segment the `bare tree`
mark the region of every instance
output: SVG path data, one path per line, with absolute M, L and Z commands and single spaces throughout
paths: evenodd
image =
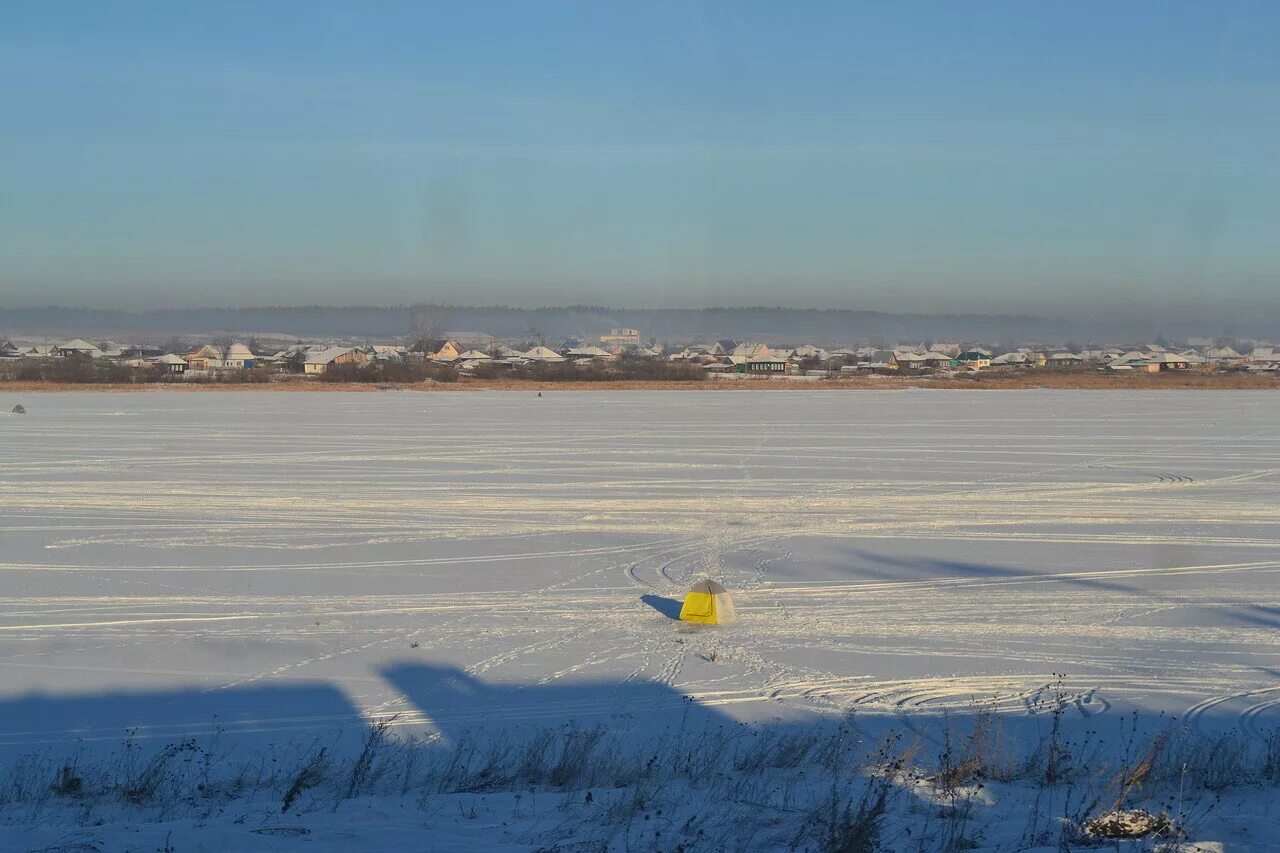
M 218 355 L 219 359 L 224 365 L 228 358 L 230 349 L 234 342 L 233 339 L 227 336 L 218 336 L 211 340 L 210 345 L 214 348 Z
M 452 314 L 451 306 L 435 303 L 418 303 L 410 307 L 410 324 L 409 343 L 411 347 L 427 341 L 433 341 L 443 338 Z
M 305 369 L 306 353 L 304 348 L 299 344 L 286 354 L 282 361 L 286 370 L 293 373 L 303 373 Z
M 175 335 L 169 338 L 162 346 L 166 353 L 179 354 L 187 351 L 188 347 L 187 341 Z
M 1232 334 L 1225 334 L 1216 338 L 1214 342 L 1217 347 L 1229 347 L 1237 351 L 1241 350 L 1242 346 L 1238 337 Z

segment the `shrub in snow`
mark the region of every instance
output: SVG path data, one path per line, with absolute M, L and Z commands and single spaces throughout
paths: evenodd
M 1086 826 L 1087 833 L 1095 837 L 1111 839 L 1132 839 L 1143 838 L 1154 835 L 1167 837 L 1176 835 L 1176 826 L 1173 820 L 1164 814 L 1153 814 L 1141 809 L 1111 811 L 1092 819 Z

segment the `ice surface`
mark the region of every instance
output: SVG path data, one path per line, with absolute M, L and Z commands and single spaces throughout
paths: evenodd
M 147 739 L 207 732 L 214 717 L 233 736 L 257 741 L 396 715 L 396 726 L 453 733 L 465 726 L 553 724 L 575 719 L 645 722 L 684 712 L 684 696 L 727 720 L 767 721 L 856 710 L 860 717 L 923 725 L 943 711 L 992 702 L 1013 717 L 1031 719 L 1046 695 L 1066 694 L 1074 715 L 1097 727 L 1131 709 L 1187 716 L 1195 726 L 1258 733 L 1279 721 L 1280 395 L 1239 392 L 908 391 L 888 392 L 765 391 L 557 393 L 56 393 L 0 397 L 0 413 L 23 402 L 27 416 L 0 415 L 0 745 L 4 755 L 69 739 L 115 744 L 127 727 Z M 739 623 L 695 630 L 670 618 L 685 587 L 710 576 L 733 590 Z

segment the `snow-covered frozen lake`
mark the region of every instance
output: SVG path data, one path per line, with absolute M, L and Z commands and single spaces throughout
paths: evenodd
M 846 712 L 914 728 L 979 701 L 1027 718 L 1056 690 L 1094 728 L 1133 709 L 1188 716 L 1196 726 L 1260 732 L 1280 721 L 1280 395 L 1226 392 L 890 392 L 365 393 L 0 393 L 0 412 L 21 401 L 30 413 L 0 417 L 0 749 L 6 754 L 77 740 L 117 744 L 126 729 L 166 740 L 209 731 L 213 719 L 232 736 L 277 739 L 395 715 L 395 725 L 455 732 L 472 725 L 531 725 L 576 719 L 651 720 L 692 707 L 733 720 L 760 721 Z M 697 629 L 671 619 L 685 587 L 708 576 L 734 591 L 739 624 Z

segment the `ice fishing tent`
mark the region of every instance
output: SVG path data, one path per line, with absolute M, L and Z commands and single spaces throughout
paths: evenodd
M 719 584 L 710 580 L 703 580 L 691 588 L 686 595 L 679 616 L 680 620 L 708 624 L 724 624 L 734 621 L 735 616 L 731 598 L 727 590 Z

